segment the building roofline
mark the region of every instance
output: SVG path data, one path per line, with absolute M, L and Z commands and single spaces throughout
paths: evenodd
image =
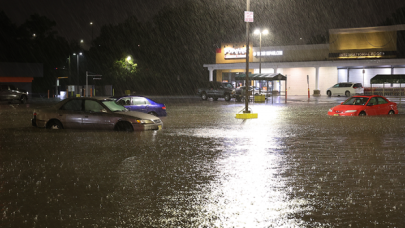
M 405 59 L 363 59 L 359 60 L 337 60 L 315 61 L 291 62 L 261 62 L 261 68 L 289 68 L 312 67 L 331 67 L 344 68 L 379 67 L 401 67 L 405 68 Z M 228 63 L 226 64 L 204 64 L 203 67 L 206 67 L 210 70 L 216 70 L 239 69 L 246 69 L 246 63 Z M 259 62 L 253 62 L 255 63 L 250 62 L 249 64 L 251 69 L 259 68 Z
M 362 33 L 375 32 L 394 31 L 398 31 L 405 30 L 405 24 L 401 24 L 399 25 L 384 26 L 372 27 L 352 28 L 331 29 L 329 29 L 329 34 L 337 34 L 356 33 Z

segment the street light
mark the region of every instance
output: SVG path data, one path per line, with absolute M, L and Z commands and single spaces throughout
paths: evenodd
M 260 40 L 260 47 L 259 62 L 259 74 L 261 74 L 261 57 L 262 53 L 261 44 L 261 35 L 263 34 L 265 35 L 269 33 L 267 29 L 266 29 L 262 31 L 260 29 L 256 29 L 254 32 L 254 34 L 257 34 L 255 35 L 259 34 Z
M 75 55 L 77 59 L 77 79 L 79 79 L 79 56 L 82 56 L 82 52 L 81 52 L 77 54 L 75 53 L 72 54 Z M 79 82 L 78 80 L 77 84 Z
M 92 35 L 91 43 L 93 40 L 93 22 L 90 22 L 91 29 Z

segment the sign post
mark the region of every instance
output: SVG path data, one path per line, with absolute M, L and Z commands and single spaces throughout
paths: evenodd
M 310 95 L 309 82 L 309 75 L 307 75 L 307 79 L 308 91 L 308 99 L 310 99 Z
M 254 16 L 253 12 L 250 11 L 250 0 L 247 0 L 247 9 L 244 13 L 244 19 L 246 23 L 246 64 L 245 91 L 245 111 L 242 113 L 250 113 L 249 109 L 248 108 L 249 94 L 248 96 L 249 80 L 249 22 L 253 22 L 254 18 L 252 17 Z
M 236 114 L 236 118 L 241 119 L 246 119 L 257 118 L 257 113 L 250 113 L 249 108 L 248 110 L 249 92 L 249 63 L 249 22 L 253 22 L 253 12 L 250 11 L 250 0 L 247 0 L 247 9 L 244 13 L 244 20 L 246 23 L 246 65 L 245 86 L 245 108 L 243 112 L 243 114 Z
M 85 97 L 88 97 L 88 78 L 89 76 L 92 77 L 97 76 L 102 77 L 102 75 L 89 75 L 87 70 L 86 72 L 86 86 L 85 93 Z

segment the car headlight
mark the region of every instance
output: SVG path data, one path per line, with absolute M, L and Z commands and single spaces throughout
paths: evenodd
M 334 110 L 330 109 L 329 108 L 328 112 L 332 112 Z
M 357 112 L 357 110 L 347 110 L 346 113 L 352 113 Z
M 137 123 L 144 124 L 152 124 L 155 123 L 151 120 L 137 120 Z

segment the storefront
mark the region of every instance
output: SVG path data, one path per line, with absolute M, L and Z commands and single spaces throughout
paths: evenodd
M 339 82 L 356 82 L 361 83 L 366 87 L 370 87 L 370 79 L 378 74 L 405 74 L 405 59 L 397 54 L 404 50 L 398 49 L 397 33 L 405 30 L 405 25 L 398 25 L 394 26 L 387 26 L 366 28 L 334 29 L 329 30 L 329 44 L 285 46 L 262 47 L 260 52 L 259 47 L 250 46 L 249 61 L 249 73 L 259 73 L 259 67 L 262 73 L 280 73 L 288 77 L 287 87 L 289 95 L 304 95 L 308 94 L 308 88 L 315 93 L 325 94 L 328 88 Z M 239 87 L 239 83 L 234 79 L 238 74 L 246 72 L 246 61 L 245 44 L 236 44 L 226 43 L 216 50 L 216 64 L 203 64 L 209 69 L 209 81 L 230 82 Z M 286 87 L 281 81 L 274 84 L 276 90 Z M 264 86 L 259 82 L 250 82 L 259 87 Z

